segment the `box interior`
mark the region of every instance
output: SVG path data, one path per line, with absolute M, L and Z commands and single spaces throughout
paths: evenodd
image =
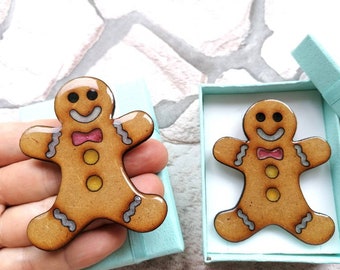
M 333 192 L 337 177 L 338 163 L 334 158 L 338 148 L 339 126 L 337 118 L 334 113 L 323 100 L 319 93 L 312 84 L 298 82 L 285 85 L 276 84 L 261 86 L 220 87 L 210 86 L 203 86 L 201 93 L 202 176 L 203 180 L 203 222 L 205 257 L 205 261 L 213 261 L 215 256 L 226 261 L 231 255 L 244 254 L 252 254 L 257 255 L 261 254 L 262 260 L 270 260 L 270 258 L 263 258 L 263 254 L 303 255 L 336 254 L 340 253 L 337 200 Z M 215 142 L 221 137 L 228 136 L 246 140 L 242 127 L 243 116 L 247 109 L 254 103 L 260 100 L 269 98 L 277 99 L 286 103 L 295 113 L 297 120 L 297 129 L 293 140 L 299 140 L 314 136 L 324 137 L 330 143 L 332 150 L 331 159 L 326 163 L 303 173 L 300 178 L 300 184 L 307 202 L 313 210 L 331 216 L 335 223 L 336 229 L 332 239 L 321 245 L 310 245 L 302 242 L 278 226 L 273 225 L 265 228 L 248 239 L 238 243 L 231 243 L 221 238 L 217 233 L 213 224 L 215 216 L 218 212 L 233 208 L 237 203 L 242 192 L 244 181 L 242 173 L 218 162 L 212 155 L 212 149 Z

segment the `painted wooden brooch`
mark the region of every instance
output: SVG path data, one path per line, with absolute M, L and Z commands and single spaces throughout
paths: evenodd
M 244 188 L 240 199 L 235 208 L 217 213 L 214 223 L 216 230 L 221 237 L 232 242 L 238 242 L 248 238 L 268 225 L 278 225 L 305 243 L 314 244 L 321 244 L 329 240 L 334 232 L 334 222 L 330 217 L 313 211 L 308 205 L 301 191 L 299 179 L 300 174 L 325 162 L 329 159 L 331 152 L 329 144 L 321 138 L 313 137 L 297 141 L 293 141 L 297 125 L 297 121 L 295 115 L 287 105 L 277 100 L 264 100 L 256 103 L 248 109 L 243 119 L 243 130 L 248 140 L 245 141 L 229 137 L 223 137 L 216 142 L 213 148 L 213 155 L 220 162 L 242 172 L 245 180 Z
M 166 217 L 167 207 L 165 200 L 161 196 L 150 194 L 144 194 L 135 188 L 124 169 L 123 157 L 126 152 L 149 138 L 153 132 L 153 122 L 150 116 L 142 111 L 134 111 L 115 119 L 113 117 L 115 102 L 112 92 L 104 82 L 96 78 L 90 77 L 81 77 L 72 80 L 65 84 L 58 93 L 55 99 L 55 112 L 61 124 L 60 127 L 35 126 L 28 129 L 21 137 L 20 146 L 23 152 L 30 157 L 53 162 L 60 166 L 62 175 L 61 184 L 56 200 L 50 210 L 36 217 L 30 222 L 27 230 L 28 236 L 33 245 L 45 250 L 55 250 L 64 246 L 95 219 L 104 218 L 118 223 L 132 230 L 140 232 L 148 232 L 158 227 Z

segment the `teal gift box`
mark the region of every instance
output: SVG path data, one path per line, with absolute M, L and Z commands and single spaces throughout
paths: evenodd
M 116 268 L 137 263 L 154 258 L 181 252 L 184 250 L 184 244 L 175 202 L 167 167 L 158 174 L 164 185 L 164 197 L 168 206 L 168 212 L 165 220 L 160 226 L 151 232 L 141 233 L 130 231 L 128 233 L 128 237 L 124 245 L 118 250 L 97 264 L 89 268 L 93 270 L 97 269 L 103 270 Z M 160 140 L 160 135 L 156 119 L 148 90 L 143 81 L 135 81 L 114 86 L 110 86 L 115 96 L 116 105 L 114 117 L 118 117 L 131 111 L 138 110 L 142 110 L 148 113 L 153 119 L 155 128 L 152 137 L 156 139 Z M 55 118 L 54 107 L 54 100 L 51 100 L 20 108 L 19 113 L 21 121 L 31 121 L 45 118 Z
M 201 158 L 202 167 L 203 231 L 203 254 L 205 263 L 221 261 L 260 261 L 322 263 L 340 263 L 340 230 L 339 226 L 340 208 L 340 196 L 338 192 L 340 185 L 339 133 L 340 91 L 336 89 L 339 87 L 340 70 L 314 39 L 308 36 L 297 48 L 293 54 L 309 77 L 310 81 L 299 81 L 246 85 L 202 85 L 200 89 Z M 217 213 L 234 208 L 241 196 L 244 183 L 244 177 L 242 173 L 220 163 L 215 159 L 212 152 L 213 146 L 218 139 L 225 136 L 246 140 L 242 126 L 244 114 L 251 105 L 263 99 L 278 99 L 287 104 L 295 114 L 297 119 L 297 129 L 294 137 L 295 141 L 314 136 L 325 138 L 331 146 L 331 156 L 328 162 L 305 172 L 300 176 L 300 183 L 301 189 L 308 204 L 314 211 L 328 215 L 332 218 L 335 224 L 335 231 L 330 240 L 320 245 L 312 245 L 304 243 L 287 232 L 280 227 L 273 225 L 268 226 L 247 239 L 240 242 L 230 242 L 220 237 L 214 228 L 214 220 Z

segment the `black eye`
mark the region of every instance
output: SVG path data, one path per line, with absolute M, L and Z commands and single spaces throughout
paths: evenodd
M 98 96 L 98 94 L 96 90 L 92 89 L 88 91 L 87 94 L 87 98 L 90 100 L 95 100 Z
M 276 113 L 273 114 L 273 120 L 276 122 L 280 122 L 282 119 L 283 118 L 281 113 L 276 112 Z
M 68 100 L 72 103 L 76 103 L 79 99 L 79 97 L 77 93 L 73 92 L 68 95 Z
M 263 122 L 265 119 L 266 118 L 264 113 L 257 113 L 256 116 L 257 121 L 259 122 Z

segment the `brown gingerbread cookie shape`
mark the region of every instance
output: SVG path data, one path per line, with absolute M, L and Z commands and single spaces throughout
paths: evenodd
M 124 170 L 123 157 L 126 152 L 149 138 L 153 132 L 153 122 L 150 116 L 142 111 L 134 111 L 115 119 L 112 118 L 115 105 L 113 94 L 107 85 L 101 80 L 90 77 L 81 77 L 70 81 L 63 86 L 55 98 L 55 112 L 61 124 L 60 128 L 37 126 L 28 129 L 21 137 L 20 146 L 23 152 L 28 156 L 57 163 L 61 168 L 62 178 L 59 192 L 55 201 L 50 210 L 34 218 L 29 224 L 27 231 L 30 241 L 36 246 L 45 250 L 55 250 L 62 247 L 70 241 L 92 221 L 99 218 L 109 219 L 135 231 L 142 232 L 148 232 L 158 227 L 166 217 L 167 211 L 167 205 L 164 199 L 157 195 L 142 193 L 136 189 Z
M 236 206 L 232 209 L 220 212 L 216 216 L 214 221 L 215 229 L 222 238 L 232 242 L 238 242 L 248 238 L 268 225 L 278 225 L 304 242 L 310 244 L 322 244 L 331 238 L 335 229 L 334 221 L 328 216 L 313 211 L 308 205 L 301 191 L 299 176 L 305 171 L 315 167 L 325 162 L 329 159 L 331 151 L 330 147 L 326 141 L 316 136 L 298 141 L 293 141 L 297 125 L 296 117 L 287 105 L 277 100 L 264 100 L 256 103 L 247 110 L 243 120 L 243 129 L 248 140 L 245 141 L 230 137 L 220 138 L 213 147 L 213 155 L 218 161 L 243 173 L 245 181 L 243 192 Z

